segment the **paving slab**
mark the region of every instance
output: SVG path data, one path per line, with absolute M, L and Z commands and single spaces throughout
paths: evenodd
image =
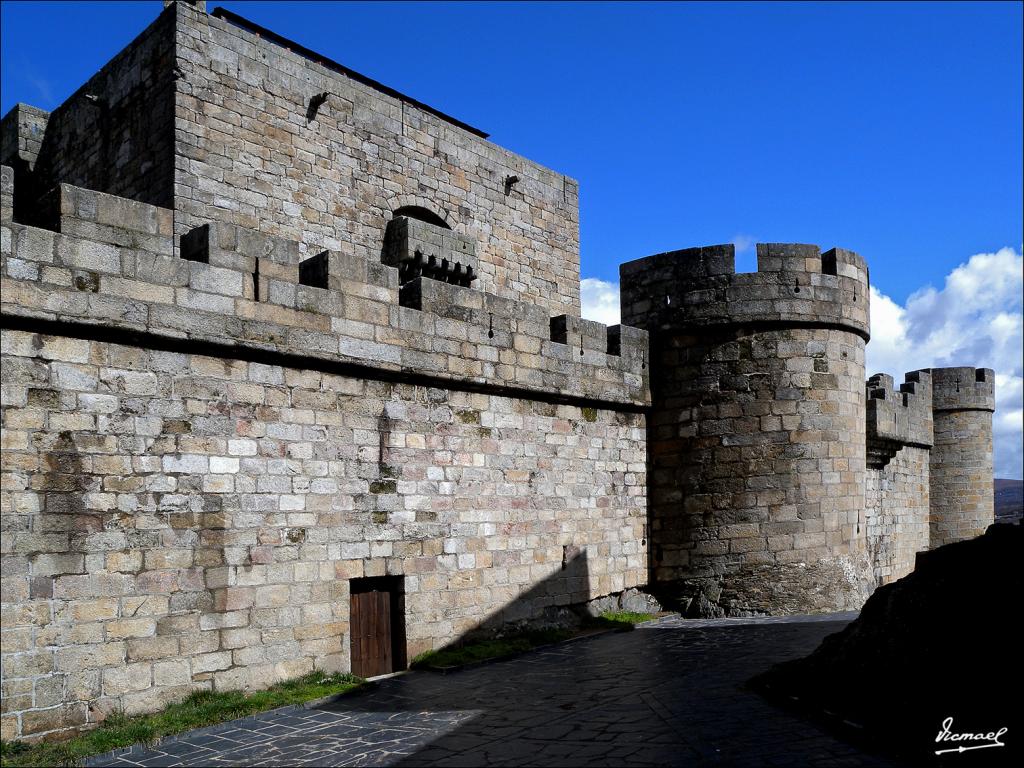
M 887 756 L 867 754 L 793 712 L 777 708 L 743 686 L 746 680 L 777 662 L 806 655 L 827 635 L 842 629 L 856 613 L 790 617 L 700 620 L 665 617 L 625 633 L 605 634 L 451 674 L 415 672 L 382 680 L 371 689 L 310 709 L 291 707 L 176 736 L 150 748 L 139 746 L 89 759 L 90 766 L 292 766 L 578 766 L 740 765 L 745 766 L 891 766 L 899 764 Z

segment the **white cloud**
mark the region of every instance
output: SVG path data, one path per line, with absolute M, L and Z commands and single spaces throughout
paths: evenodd
M 738 233 L 739 234 L 734 235 L 730 242 L 734 245 L 737 254 L 743 253 L 749 251 L 753 251 L 757 242 L 756 238 L 750 235 Z
M 902 306 L 872 286 L 871 291 L 872 338 L 867 348 L 867 376 L 880 372 L 890 373 L 900 383 L 905 372 L 923 368 L 957 366 L 989 367 L 996 371 L 996 412 L 993 424 L 995 448 L 995 476 L 1021 479 L 1024 450 L 1024 320 L 1022 313 L 1024 257 L 1012 248 L 1004 248 L 994 253 L 976 254 L 949 274 L 942 289 L 927 286 L 912 294 Z M 611 325 L 619 322 L 619 284 L 586 277 L 582 282 L 582 316 Z M 740 248 L 740 234 L 733 239 Z
M 593 278 L 584 278 L 581 282 L 581 291 L 582 317 L 609 325 L 620 324 L 620 314 L 619 285 Z
M 871 287 L 872 339 L 867 348 L 867 374 L 887 372 L 900 382 L 905 372 L 922 368 L 956 366 L 989 367 L 996 371 L 996 413 L 993 420 L 996 477 L 1022 478 L 1024 458 L 1024 340 L 1022 302 L 1024 287 L 1024 257 L 1012 248 L 1004 248 L 994 253 L 977 254 L 951 272 L 940 290 L 928 285 L 912 294 L 903 306 Z

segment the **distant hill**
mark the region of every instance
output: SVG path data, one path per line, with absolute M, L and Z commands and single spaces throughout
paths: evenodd
M 995 515 L 996 521 L 1014 523 L 1020 521 L 1024 515 L 1024 481 L 1018 480 L 996 478 L 994 482 L 994 493 Z

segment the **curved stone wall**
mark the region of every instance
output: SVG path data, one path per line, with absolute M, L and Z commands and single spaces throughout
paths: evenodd
M 675 585 L 698 614 L 797 613 L 855 608 L 864 601 L 870 580 L 865 554 L 864 485 L 865 466 L 864 367 L 867 307 L 848 311 L 855 290 L 867 297 L 867 270 L 850 268 L 844 277 L 820 272 L 823 258 L 815 246 L 758 246 L 762 272 L 734 276 L 731 245 L 665 254 L 623 267 L 623 317 L 651 333 L 651 375 L 653 406 L 649 426 L 652 569 L 658 583 Z M 856 254 L 834 251 L 842 265 L 864 265 Z M 767 287 L 760 301 L 744 293 L 754 284 Z M 800 287 L 800 298 L 793 300 L 784 291 Z M 802 302 L 818 314 L 815 321 Z
M 934 443 L 931 454 L 930 493 L 930 547 L 935 548 L 944 544 L 980 536 L 994 521 L 992 415 L 994 411 L 994 370 L 968 367 L 932 369 L 933 395 Z

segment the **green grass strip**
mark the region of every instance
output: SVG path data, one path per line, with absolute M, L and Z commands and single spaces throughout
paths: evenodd
M 275 708 L 297 704 L 350 691 L 362 686 L 366 681 L 352 675 L 313 672 L 302 677 L 281 683 L 255 693 L 199 691 L 157 713 L 130 717 L 119 714 L 112 714 L 97 728 L 64 741 L 29 744 L 22 742 L 0 742 L 0 762 L 4 768 L 20 768 L 24 766 L 62 766 L 79 764 L 87 757 L 140 743 L 150 744 L 166 736 L 247 716 Z
M 623 628 L 628 627 L 632 628 L 637 624 L 652 620 L 655 616 L 649 613 L 644 613 L 624 611 L 604 612 L 599 618 L 599 622 L 611 625 L 616 625 Z
M 461 646 L 421 653 L 412 660 L 411 668 L 440 668 L 458 666 L 480 661 L 502 658 L 529 650 L 538 646 L 558 642 L 572 637 L 575 633 L 568 630 L 548 630 L 523 633 L 502 638 L 466 644 Z
M 421 653 L 413 659 L 411 667 L 415 669 L 456 667 L 480 661 L 498 659 L 520 653 L 539 646 L 563 641 L 580 634 L 570 630 L 548 630 L 522 633 L 498 639 L 488 640 Z M 598 617 L 585 619 L 585 629 L 607 629 L 632 630 L 636 624 L 655 618 L 652 614 L 620 611 L 605 613 Z

